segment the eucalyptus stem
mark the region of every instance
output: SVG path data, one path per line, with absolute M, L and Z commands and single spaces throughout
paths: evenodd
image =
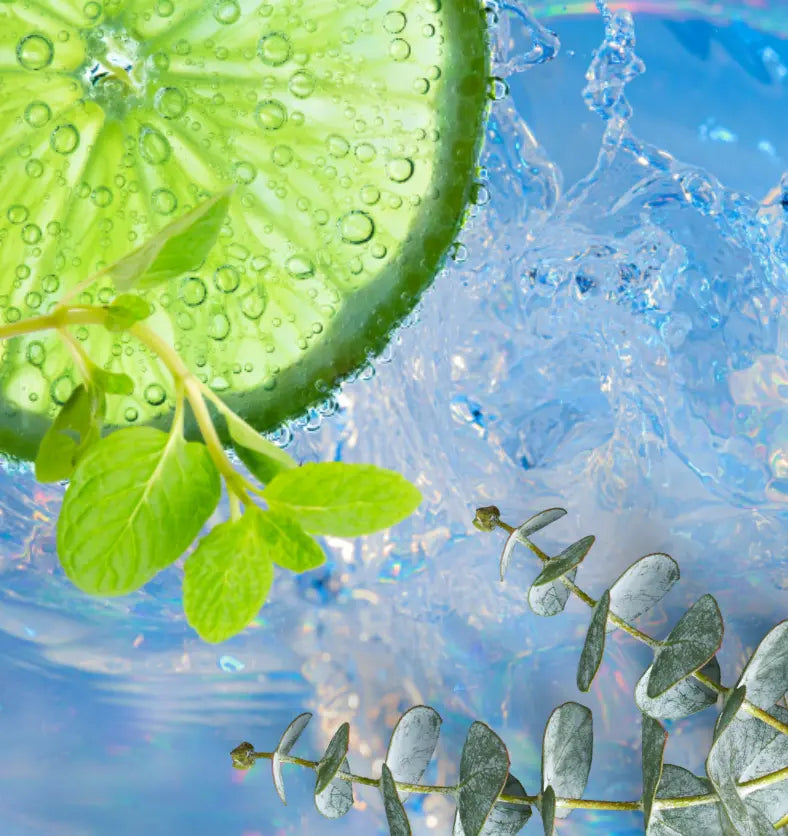
M 489 509 L 477 509 L 477 528 L 484 531 L 492 531 L 496 526 L 511 535 L 518 530 L 497 517 L 497 513 L 491 513 Z M 633 637 L 653 649 L 659 648 L 662 642 L 639 630 L 614 614 L 609 612 L 607 619 Z M 788 726 L 767 712 L 745 699 L 741 705 L 744 710 L 781 733 L 788 735 Z M 577 586 L 564 575 L 558 579 L 577 597 L 592 609 L 598 602 Z M 727 695 L 733 690 L 716 682 L 698 670 L 690 674 L 705 686 L 720 694 Z M 528 547 L 545 564 L 551 558 L 527 538 L 517 539 Z
M 571 809 L 586 809 L 616 811 L 642 811 L 642 800 L 620 801 L 555 797 L 556 807 Z M 654 799 L 651 809 L 677 809 L 721 802 L 716 792 L 702 795 Z M 395 785 L 399 793 L 433 794 L 454 796 L 458 790 L 458 785 L 435 785 L 417 784 L 395 781 Z M 788 779 L 788 767 L 775 772 L 737 784 L 744 796 L 754 791 Z M 518 805 L 540 804 L 542 794 L 534 795 L 515 796 L 501 793 L 495 801 Z M 335 777 L 344 781 L 374 787 L 380 787 L 380 780 L 338 770 Z M 269 752 L 243 751 L 244 759 L 236 768 L 249 768 L 256 759 L 272 759 L 275 753 Z M 315 761 L 279 753 L 278 759 L 282 762 L 316 770 L 319 764 Z M 247 744 L 241 744 L 240 748 Z

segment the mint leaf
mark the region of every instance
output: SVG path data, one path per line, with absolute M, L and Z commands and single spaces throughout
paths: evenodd
M 36 479 L 41 482 L 52 482 L 67 479 L 71 476 L 78 461 L 88 448 L 99 440 L 105 411 L 105 398 L 103 392 L 96 388 L 88 389 L 81 383 L 74 390 L 56 417 L 52 425 L 42 439 L 35 462 Z
M 201 540 L 193 553 L 186 559 L 183 588 L 184 610 L 189 623 L 206 642 L 220 643 L 243 630 L 251 621 L 263 605 L 270 589 L 274 575 L 268 539 L 269 531 L 263 523 L 263 512 L 251 505 L 239 519 L 218 524 Z
M 217 505 L 220 493 L 220 477 L 203 443 L 185 441 L 179 434 L 171 435 L 149 427 L 120 429 L 93 445 L 79 461 L 65 495 L 57 527 L 57 551 L 66 575 L 84 592 L 99 595 L 122 595 L 136 590 L 179 557 L 192 541 Z
M 371 465 L 326 462 L 305 464 L 297 468 L 278 473 L 264 490 L 263 496 L 271 508 L 296 518 L 306 531 L 317 534 L 353 537 L 386 528 L 402 520 L 415 510 L 422 498 L 418 489 L 397 473 Z
M 107 330 L 116 332 L 126 330 L 136 323 L 149 317 L 153 312 L 153 308 L 147 301 L 137 294 L 129 293 L 116 296 L 110 304 L 106 306 L 107 316 L 104 325 Z
M 295 468 L 298 464 L 288 453 L 263 437 L 233 412 L 227 411 L 225 417 L 235 452 L 255 477 L 264 484 L 272 480 L 276 474 L 284 470 Z
M 232 188 L 210 198 L 165 227 L 139 247 L 107 268 L 106 272 L 112 279 L 119 290 L 126 291 L 132 288 L 148 289 L 195 269 L 201 265 L 214 245 L 228 210 Z
M 132 395 L 134 391 L 134 383 L 130 376 L 123 373 L 119 373 L 109 372 L 94 365 L 91 370 L 91 380 L 108 394 Z
M 303 530 L 297 521 L 277 511 L 258 511 L 261 517 L 259 524 L 263 533 L 270 558 L 274 563 L 286 569 L 300 573 L 317 567 L 325 563 L 325 554 L 317 542 Z

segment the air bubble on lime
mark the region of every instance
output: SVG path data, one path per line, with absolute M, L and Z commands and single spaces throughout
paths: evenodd
M 33 128 L 38 128 L 43 126 L 51 119 L 51 110 L 47 103 L 42 101 L 32 101 L 26 106 L 24 114 L 25 121 Z
M 174 212 L 178 205 L 178 201 L 176 196 L 170 189 L 164 188 L 160 188 L 153 191 L 151 195 L 151 203 L 155 211 L 161 215 L 170 215 Z
M 345 242 L 357 245 L 365 243 L 371 239 L 375 231 L 375 226 L 373 220 L 366 212 L 359 210 L 352 210 L 341 218 L 339 222 L 339 226 L 341 237 Z
M 54 47 L 51 41 L 41 33 L 32 33 L 22 38 L 18 43 L 16 49 L 16 55 L 19 63 L 25 70 L 37 71 L 47 68 L 52 62 L 54 55 Z
M 141 154 L 145 161 L 152 165 L 160 165 L 164 163 L 169 159 L 172 152 L 171 146 L 166 138 L 161 132 L 151 125 L 144 125 L 141 130 L 139 136 L 139 149 Z
M 272 32 L 261 37 L 258 46 L 258 54 L 263 63 L 269 66 L 276 67 L 283 65 L 289 60 L 292 54 L 292 48 L 289 37 L 281 32 Z
M 266 99 L 256 106 L 254 115 L 258 125 L 266 131 L 278 130 L 285 122 L 287 118 L 287 112 L 285 106 L 279 101 L 275 99 Z
M 53 130 L 50 136 L 50 147 L 57 153 L 63 155 L 70 155 L 78 148 L 80 141 L 80 135 L 78 129 L 72 124 L 68 123 L 59 125 Z
M 409 180 L 413 174 L 414 170 L 414 165 L 412 160 L 408 158 L 394 158 L 389 160 L 386 166 L 386 172 L 390 180 L 399 183 L 403 183 Z
M 165 119 L 177 119 L 185 113 L 187 108 L 187 100 L 185 94 L 177 87 L 162 87 L 156 93 L 154 97 L 154 103 L 157 110 Z

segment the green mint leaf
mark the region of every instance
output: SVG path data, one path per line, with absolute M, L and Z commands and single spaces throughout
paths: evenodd
M 130 376 L 124 373 L 109 372 L 94 365 L 91 371 L 91 380 L 108 394 L 132 395 L 134 391 L 134 383 Z
M 303 528 L 311 533 L 349 537 L 358 536 L 389 527 L 402 520 L 415 510 L 422 498 L 419 490 L 398 473 L 371 465 L 329 462 L 307 464 L 277 474 L 264 490 L 263 496 L 273 510 L 279 510 L 298 519 Z
M 274 572 L 269 549 L 268 530 L 262 521 L 263 513 L 251 505 L 239 519 L 218 524 L 203 538 L 185 563 L 183 592 L 184 608 L 188 622 L 205 641 L 213 643 L 221 642 L 240 632 L 251 622 L 263 605 L 273 582 Z
M 235 452 L 255 477 L 263 484 L 269 483 L 280 471 L 296 468 L 297 463 L 288 453 L 263 437 L 234 413 L 228 412 L 225 417 Z
M 106 329 L 110 331 L 123 331 L 128 329 L 136 323 L 149 317 L 153 312 L 153 308 L 147 301 L 137 294 L 131 293 L 117 295 L 110 304 L 106 306 L 107 316 L 104 324 Z
M 203 443 L 185 441 L 179 434 L 170 434 L 148 427 L 120 429 L 93 445 L 78 462 L 65 496 L 57 527 L 57 549 L 64 571 L 74 584 L 87 593 L 106 596 L 127 594 L 141 587 L 159 571 L 174 562 L 193 540 L 218 503 L 220 492 L 220 477 Z
M 81 383 L 74 390 L 56 417 L 52 425 L 42 439 L 35 462 L 36 479 L 41 482 L 52 482 L 70 478 L 78 461 L 90 447 L 99 440 L 105 411 L 105 398 L 103 392 L 93 386 L 89 390 Z
M 325 554 L 317 542 L 309 535 L 304 530 L 296 520 L 276 511 L 258 511 L 260 518 L 258 522 L 264 535 L 266 546 L 270 560 L 283 568 L 299 573 L 316 568 L 325 562 Z
M 201 265 L 215 243 L 228 209 L 232 188 L 210 198 L 165 227 L 138 248 L 113 264 L 106 271 L 119 290 L 148 289 L 195 269 Z

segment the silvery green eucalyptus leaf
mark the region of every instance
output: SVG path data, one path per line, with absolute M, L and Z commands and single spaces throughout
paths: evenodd
M 527 804 L 515 804 L 510 802 L 498 801 L 494 805 L 481 831 L 479 836 L 514 836 L 523 828 L 530 818 L 532 813 L 531 806 Z M 525 799 L 527 795 L 519 780 L 510 774 L 509 775 L 501 795 L 521 798 Z M 465 832 L 462 826 L 458 813 L 456 811 L 453 824 L 452 836 L 465 836 Z
M 541 813 L 544 832 L 545 836 L 553 836 L 554 832 L 554 824 L 556 815 L 555 794 L 552 786 L 548 786 L 542 791 L 541 808 Z
M 647 836 L 711 836 L 724 836 L 720 820 L 720 804 L 705 804 L 691 807 L 668 809 L 653 809 L 646 832 Z M 656 795 L 656 799 L 677 798 L 709 794 L 714 791 L 708 780 L 697 776 L 682 767 L 664 763 L 658 789 Z
M 401 783 L 419 783 L 434 753 L 440 733 L 441 717 L 435 710 L 427 706 L 414 706 L 402 715 L 394 728 L 387 750 L 386 760 L 394 780 Z M 403 800 L 408 797 L 404 794 Z
M 645 556 L 634 563 L 623 572 L 610 588 L 610 611 L 629 624 L 639 616 L 647 612 L 663 598 L 680 576 L 678 564 L 667 554 L 655 553 Z M 617 629 L 614 623 L 608 622 L 606 629 L 608 632 Z
M 281 756 L 289 753 L 311 718 L 312 713 L 301 713 L 287 727 L 281 737 L 272 758 L 272 772 L 275 789 L 282 802 L 286 805 L 286 799 L 281 769 Z
M 740 714 L 737 719 L 747 731 L 747 749 L 742 752 L 738 765 L 740 783 L 777 771 L 788 768 L 788 736 L 755 718 Z M 788 789 L 783 781 L 752 792 L 746 796 L 745 803 L 750 806 L 756 806 L 772 822 L 778 821 L 788 813 Z M 770 713 L 783 724 L 788 724 L 788 710 L 776 705 L 770 709 Z
M 329 743 L 327 748 L 316 768 L 316 780 L 315 795 L 321 794 L 333 780 L 347 754 L 349 742 L 349 723 L 343 723 L 337 730 Z
M 642 718 L 642 744 L 641 748 L 643 785 L 642 800 L 645 827 L 647 828 L 651 817 L 653 801 L 659 785 L 663 766 L 664 750 L 668 735 L 663 726 L 656 720 L 643 713 Z
M 743 703 L 747 696 L 746 690 L 746 686 L 740 685 L 732 691 L 725 697 L 722 710 L 716 721 L 714 731 L 714 740 L 716 740 L 723 732 L 739 711 Z
M 784 620 L 771 629 L 761 641 L 747 664 L 737 684 L 746 685 L 748 701 L 765 710 L 767 710 L 788 692 L 788 620 Z
M 548 617 L 556 615 L 563 611 L 570 594 L 569 588 L 559 580 L 543 586 L 530 586 L 528 593 L 528 602 L 533 612 L 538 615 Z M 574 569 L 565 576 L 573 584 L 576 577 L 577 570 Z
M 505 786 L 509 770 L 509 757 L 505 744 L 486 724 L 477 721 L 471 725 L 462 750 L 458 788 L 458 815 L 466 836 L 479 836 L 491 812 L 496 800 Z
M 509 535 L 503 549 L 500 564 L 500 577 L 503 582 L 515 546 L 518 542 L 527 545 L 529 536 L 567 514 L 566 509 L 558 508 L 551 508 L 540 512 L 530 518 Z
M 334 819 L 343 816 L 350 810 L 354 803 L 352 783 L 335 777 L 322 792 L 315 794 L 315 803 L 318 810 L 324 817 Z M 350 771 L 348 759 L 344 758 L 338 770 L 346 773 Z
M 605 642 L 605 628 L 610 600 L 610 594 L 607 589 L 594 606 L 591 619 L 579 662 L 577 674 L 577 686 L 580 691 L 587 692 L 602 660 Z
M 591 765 L 593 752 L 593 736 L 592 713 L 587 707 L 574 702 L 567 702 L 556 708 L 552 713 L 545 727 L 542 749 L 542 790 L 551 785 L 557 796 L 568 798 L 581 798 L 585 789 Z M 570 808 L 559 808 L 556 812 L 556 818 L 563 818 L 570 814 Z
M 572 544 L 556 556 L 545 563 L 542 572 L 533 582 L 533 586 L 542 586 L 557 580 L 580 564 L 595 541 L 594 535 L 589 535 Z
M 647 696 L 654 698 L 665 692 L 672 686 L 703 666 L 717 651 L 721 645 L 723 634 L 723 624 L 721 614 L 714 598 L 708 594 L 701 597 L 681 618 L 656 652 L 654 661 L 647 685 Z
M 390 836 L 411 836 L 411 830 L 406 813 L 398 794 L 392 774 L 385 762 L 382 766 L 380 786 L 384 802 L 384 807 L 389 828 Z
M 646 690 L 652 666 L 650 666 L 635 686 L 635 702 L 641 711 L 656 719 L 676 719 L 688 716 L 716 704 L 718 694 L 691 676 L 682 680 L 654 699 L 648 697 Z M 715 656 L 699 670 L 718 684 L 720 683 L 720 668 Z

